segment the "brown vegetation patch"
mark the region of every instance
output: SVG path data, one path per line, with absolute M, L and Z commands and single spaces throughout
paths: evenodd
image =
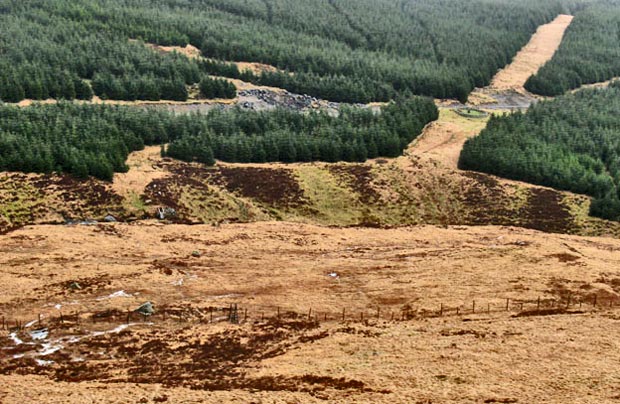
M 620 293 L 620 277 L 618 277 L 614 274 L 609 274 L 605 273 L 607 274 L 602 274 L 602 276 L 597 279 L 596 282 L 599 283 L 605 284 L 610 286 L 614 292 L 619 293 Z
M 567 207 L 562 204 L 562 194 L 557 191 L 540 188 L 532 188 L 530 191 L 530 196 L 524 210 L 519 214 L 525 221 L 525 227 L 547 232 L 562 233 L 570 233 L 573 227 L 573 219 Z
M 547 256 L 549 257 L 556 258 L 561 262 L 565 263 L 569 262 L 573 262 L 578 260 L 581 258 L 578 256 L 566 253 L 556 253 L 558 254 L 552 254 Z
M 59 209 L 75 208 L 76 214 L 82 210 L 91 209 L 99 207 L 101 208 L 118 206 L 122 203 L 122 198 L 111 190 L 109 186 L 101 181 L 91 178 L 84 180 L 79 180 L 71 176 L 72 175 L 43 175 L 39 177 L 32 182 L 35 187 L 46 193 L 53 191 L 62 199 L 63 206 L 58 206 Z
M 247 197 L 268 205 L 282 207 L 299 207 L 307 203 L 304 197 L 304 194 L 291 170 L 276 168 L 234 167 L 220 167 L 219 174 L 223 177 L 228 191 L 236 193 L 243 197 Z
M 514 398 L 488 398 L 490 399 L 485 399 L 484 402 L 485 404 L 490 403 L 505 403 L 503 404 L 517 403 L 518 401 L 518 399 Z
M 190 329 L 173 330 L 133 331 L 128 329 L 120 332 L 82 338 L 69 348 L 84 358 L 84 362 L 71 361 L 72 355 L 66 352 L 46 356 L 58 363 L 53 368 L 42 368 L 28 358 L 14 358 L 5 363 L 0 372 L 4 374 L 16 372 L 23 374 L 45 374 L 59 381 L 80 382 L 94 380 L 107 382 L 160 383 L 166 386 L 184 386 L 198 389 L 213 390 L 244 389 L 248 388 L 269 390 L 306 391 L 320 390 L 325 388 L 363 390 L 365 384 L 358 381 L 308 375 L 297 378 L 246 378 L 246 368 L 265 359 L 281 355 L 297 345 L 309 343 L 326 338 L 330 333 L 318 330 L 317 322 L 296 318 L 290 320 L 285 317 L 238 328 L 228 328 L 214 333 L 202 334 Z M 117 310 L 108 310 L 92 314 L 91 319 L 105 319 L 118 316 L 122 317 L 123 313 Z M 110 356 L 123 365 L 121 369 L 105 358 Z M 28 346 L 27 350 L 32 350 L 33 346 Z
M 190 177 L 180 176 L 172 176 L 172 177 L 156 179 L 146 186 L 144 194 L 144 198 L 154 205 L 159 205 L 174 209 L 177 215 L 166 219 L 179 223 L 193 223 L 190 219 L 190 213 L 186 207 L 181 203 L 180 198 L 184 187 L 189 187 L 194 190 L 204 193 L 211 191 L 201 182 Z
M 112 284 L 112 280 L 106 275 L 100 275 L 92 277 L 84 277 L 51 284 L 38 288 L 34 288 L 34 291 L 48 292 L 54 290 L 56 295 L 66 295 L 76 293 L 76 294 L 85 293 L 90 293 L 106 287 Z M 76 288 L 75 285 L 79 285 L 79 288 Z
M 494 336 L 498 335 L 494 332 L 487 332 L 468 329 L 463 329 L 459 330 L 444 330 L 440 332 L 440 335 L 449 337 L 452 336 L 456 336 L 471 335 L 477 338 L 485 338 L 488 336 Z
M 336 176 L 340 182 L 356 192 L 361 203 L 366 204 L 373 204 L 377 202 L 381 196 L 379 192 L 371 185 L 374 177 L 372 171 L 372 166 L 359 164 L 338 164 L 328 166 L 330 173 Z
M 200 167 L 182 163 L 169 166 L 169 170 L 175 174 L 173 177 L 154 181 L 147 186 L 147 196 L 160 203 L 182 211 L 183 207 L 178 204 L 178 188 L 189 187 L 200 192 L 212 193 L 208 185 L 220 187 L 240 197 L 249 198 L 266 205 L 283 208 L 296 208 L 306 204 L 303 191 L 294 175 L 292 170 L 280 168 L 244 167 L 221 166 L 213 168 Z
M 510 224 L 514 224 L 515 218 L 515 213 L 507 208 L 505 198 L 506 198 L 504 190 L 498 180 L 491 176 L 479 173 L 466 171 L 462 173 L 464 177 L 468 178 L 472 180 L 465 187 L 462 197 L 467 206 L 472 208 L 472 212 L 466 220 L 470 224 L 475 224 L 477 225 L 490 223 L 503 225 Z
M 527 228 L 555 233 L 569 233 L 574 231 L 574 219 L 569 210 L 563 203 L 563 196 L 561 192 L 544 188 L 532 187 L 525 190 L 527 199 L 522 206 L 511 206 L 516 202 L 515 198 L 508 193 L 507 185 L 492 176 L 480 173 L 466 171 L 461 174 L 474 181 L 469 184 L 463 195 L 465 203 L 473 210 L 468 219 L 469 224 L 518 225 Z

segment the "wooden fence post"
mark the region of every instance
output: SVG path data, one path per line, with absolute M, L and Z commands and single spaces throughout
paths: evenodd
M 508 298 L 506 299 L 506 303 L 505 310 L 508 311 L 509 309 L 509 303 L 510 299 Z
M 440 306 L 440 311 L 439 315 L 442 316 L 443 314 L 443 303 L 441 303 Z
M 472 314 L 475 313 L 475 299 L 472 303 Z

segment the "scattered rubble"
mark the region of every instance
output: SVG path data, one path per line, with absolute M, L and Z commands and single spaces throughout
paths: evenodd
M 321 108 L 326 109 L 338 110 L 340 106 L 339 103 L 324 101 L 308 95 L 293 94 L 287 91 L 280 93 L 268 90 L 260 89 L 253 89 L 239 92 L 240 101 L 239 105 L 243 108 L 250 109 L 261 109 L 261 107 L 282 107 L 298 111 L 310 109 L 317 109 Z

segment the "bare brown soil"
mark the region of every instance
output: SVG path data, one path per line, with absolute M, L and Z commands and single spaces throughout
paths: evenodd
M 565 402 L 569 390 L 572 402 L 601 402 L 612 400 L 617 360 L 617 311 L 607 305 L 620 295 L 620 282 L 611 269 L 620 265 L 620 240 L 553 235 L 515 228 L 485 227 L 456 227 L 444 229 L 430 226 L 395 229 L 339 229 L 287 223 L 210 226 L 161 225 L 146 223 L 91 226 L 34 226 L 0 236 L 2 283 L 13 285 L 0 298 L 0 313 L 10 321 L 18 319 L 24 324 L 42 314 L 42 326 L 49 328 L 49 336 L 37 341 L 29 335 L 38 323 L 15 335 L 25 343 L 17 345 L 7 331 L 0 331 L 0 396 L 7 404 L 34 398 L 48 403 L 66 402 L 68 391 L 79 402 L 207 402 L 263 400 L 289 402 L 494 402 L 532 402 L 543 393 L 548 402 Z M 154 302 L 159 314 L 144 324 L 134 316 L 128 328 L 116 328 L 126 322 L 125 312 L 148 300 Z M 210 309 L 218 312 L 236 302 L 242 310 L 240 326 L 209 318 Z M 60 342 L 63 347 L 46 355 L 44 350 Z M 594 296 L 599 297 L 597 309 L 591 306 Z M 75 281 L 82 289 L 69 287 Z M 73 316 L 79 310 L 81 322 Z M 64 323 L 57 321 L 63 311 Z

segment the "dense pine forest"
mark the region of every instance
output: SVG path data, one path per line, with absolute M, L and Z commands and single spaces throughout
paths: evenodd
M 602 5 L 597 5 L 577 14 L 566 32 L 560 47 L 552 59 L 535 75 L 530 78 L 525 85 L 526 89 L 536 94 L 547 96 L 555 96 L 560 95 L 571 89 L 577 88 L 584 84 L 589 84 L 605 81 L 620 76 L 620 1 L 607 1 Z
M 65 102 L 49 105 L 40 104 L 25 108 L 0 104 L 0 171 L 48 172 L 69 172 L 77 177 L 93 176 L 110 181 L 114 172 L 125 172 L 128 168 L 125 163 L 128 154 L 147 145 L 171 142 L 167 150 L 169 156 L 185 160 L 213 164 L 213 157 L 231 162 L 300 161 L 361 161 L 378 156 L 393 157 L 399 155 L 409 142 L 420 133 L 425 124 L 436 119 L 438 112 L 432 100 L 424 98 L 412 98 L 387 105 L 380 114 L 360 109 L 344 109 L 338 119 L 323 113 L 301 114 L 284 110 L 264 112 L 251 112 L 234 109 L 224 112 L 215 110 L 208 114 L 175 115 L 167 112 L 118 106 L 79 104 Z
M 304 93 L 335 101 L 357 102 L 386 101 L 400 94 L 415 94 L 464 100 L 475 86 L 485 86 L 498 69 L 506 65 L 540 24 L 550 21 L 559 13 L 579 9 L 580 1 L 438 0 L 226 0 L 0 0 L 0 98 L 9 103 L 26 98 L 89 99 L 94 94 L 103 98 L 136 100 L 184 100 L 187 96 L 186 86 L 204 81 L 210 66 L 177 54 L 160 54 L 145 46 L 145 42 L 167 45 L 195 45 L 207 57 L 218 60 L 264 62 L 282 70 L 255 76 L 248 73 L 245 78 L 257 83 L 281 86 L 294 92 Z
M 438 118 L 438 111 L 431 99 L 415 98 L 388 104 L 379 114 L 367 109 L 343 108 L 337 118 L 322 112 L 302 114 L 284 109 L 266 112 L 250 112 L 238 110 L 223 112 L 215 110 L 196 121 L 196 116 L 189 119 L 176 118 L 184 122 L 183 133 L 177 131 L 177 137 L 170 144 L 165 152 L 169 156 L 188 161 L 198 161 L 208 164 L 214 164 L 213 158 L 229 162 L 271 162 L 319 161 L 334 162 L 341 161 L 362 162 L 369 158 L 399 156 L 411 141 L 420 134 L 426 124 Z
M 591 207 L 591 214 L 613 220 L 620 220 L 620 83 L 615 83 L 611 88 L 584 90 L 533 106 L 526 112 L 491 118 L 486 129 L 478 136 L 467 141 L 460 157 L 459 168 L 473 170 L 589 195 L 595 198 Z

